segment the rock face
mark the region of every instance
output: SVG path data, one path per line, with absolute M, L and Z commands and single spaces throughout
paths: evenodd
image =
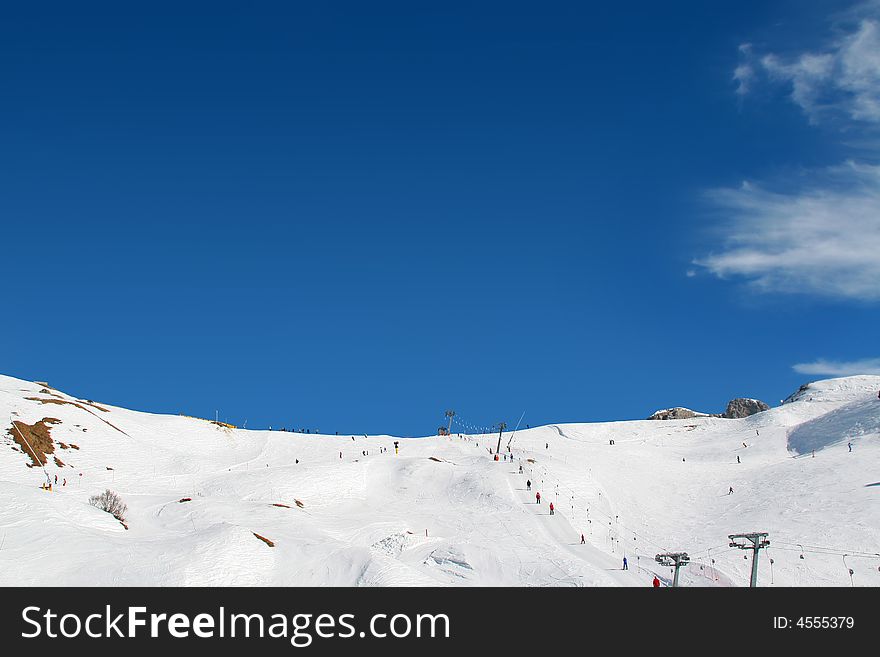
M 737 398 L 732 400 L 728 403 L 726 411 L 721 416 L 729 419 L 743 418 L 768 410 L 769 406 L 765 403 L 759 400 L 746 398 Z
M 646 419 L 651 420 L 663 420 L 688 419 L 698 417 L 707 417 L 707 415 L 682 407 L 674 407 L 674 408 L 658 410 Z
M 747 417 L 769 409 L 768 405 L 760 400 L 745 398 L 738 398 L 730 401 L 725 412 L 720 414 L 710 414 L 698 412 L 684 407 L 677 407 L 658 410 L 646 419 L 650 420 L 670 420 L 700 418 L 724 418 L 731 419 Z

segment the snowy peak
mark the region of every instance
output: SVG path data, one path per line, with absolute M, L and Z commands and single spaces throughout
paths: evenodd
M 870 375 L 857 375 L 816 381 L 804 384 L 794 393 L 785 399 L 782 403 L 787 404 L 800 401 L 813 402 L 848 402 L 862 400 L 871 397 L 877 398 L 880 391 L 880 376 Z

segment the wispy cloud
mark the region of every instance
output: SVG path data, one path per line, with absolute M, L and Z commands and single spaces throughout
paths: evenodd
M 820 359 L 810 363 L 795 364 L 792 369 L 800 374 L 828 376 L 876 375 L 880 375 L 880 358 L 868 358 L 854 361 L 839 361 Z
M 766 291 L 807 293 L 867 300 L 880 300 L 880 167 L 850 163 L 810 174 L 812 182 L 808 189 L 788 193 L 772 191 L 747 182 L 738 188 L 717 190 L 709 194 L 714 203 L 723 208 L 729 216 L 721 251 L 696 259 L 694 263 L 721 277 L 744 277 L 756 288 Z
M 714 190 L 708 197 L 727 214 L 717 251 L 695 259 L 693 263 L 721 278 L 735 277 L 744 279 L 757 289 L 769 292 L 798 292 L 872 301 L 880 300 L 880 165 L 851 161 L 837 166 L 807 172 L 785 190 L 748 182 L 735 189 Z M 822 49 L 783 55 L 772 53 L 759 54 L 751 44 L 740 45 L 740 62 L 733 74 L 737 95 L 743 100 L 762 83 L 786 85 L 791 101 L 798 105 L 813 125 L 826 122 L 846 132 L 846 143 L 875 161 L 880 154 L 877 136 L 880 129 L 880 2 L 871 2 L 856 6 L 836 28 L 838 36 Z
M 737 84 L 736 93 L 740 96 L 745 96 L 751 89 L 751 84 L 755 76 L 755 70 L 752 64 L 746 61 L 751 58 L 752 50 L 752 45 L 748 43 L 744 43 L 739 46 L 739 51 L 744 60 L 735 69 L 733 75 L 733 79 Z
M 740 62 L 734 72 L 738 94 L 743 95 L 752 90 L 753 82 L 762 75 L 770 82 L 787 86 L 790 90 L 790 97 L 814 123 L 838 118 L 869 123 L 880 123 L 880 3 L 872 2 L 859 5 L 845 15 L 846 21 L 837 27 L 839 35 L 828 42 L 826 46 L 815 50 L 785 54 L 769 53 L 759 54 L 750 43 L 739 46 Z

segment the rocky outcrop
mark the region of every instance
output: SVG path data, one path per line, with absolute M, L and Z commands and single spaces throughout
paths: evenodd
M 745 398 L 738 398 L 729 401 L 725 412 L 720 414 L 710 414 L 698 412 L 684 407 L 675 407 L 656 411 L 646 419 L 650 420 L 671 420 L 701 418 L 724 418 L 731 419 L 747 417 L 769 409 L 768 405 L 760 400 Z
M 710 417 L 709 415 L 691 410 L 683 407 L 675 407 L 673 408 L 658 410 L 646 419 L 651 420 L 664 420 L 687 419 L 698 417 Z
M 741 398 L 737 398 L 730 401 L 727 406 L 726 410 L 721 416 L 729 419 L 743 418 L 768 410 L 769 406 L 765 403 L 757 399 Z

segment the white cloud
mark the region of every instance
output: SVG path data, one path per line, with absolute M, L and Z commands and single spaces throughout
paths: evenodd
M 755 287 L 764 291 L 808 293 L 867 300 L 880 300 L 880 167 L 850 163 L 810 175 L 812 182 L 808 189 L 789 193 L 774 192 L 746 182 L 738 189 L 717 190 L 709 196 L 730 215 L 721 251 L 696 259 L 694 263 L 723 278 L 735 276 L 744 277 Z
M 855 361 L 837 361 L 821 359 L 808 363 L 795 364 L 792 369 L 800 374 L 827 376 L 876 375 L 880 375 L 880 358 L 869 358 Z
M 755 77 L 755 70 L 748 60 L 751 58 L 753 48 L 751 43 L 743 43 L 738 48 L 743 62 L 735 68 L 732 78 L 737 84 L 736 92 L 740 97 L 747 95 L 751 89 L 751 85 L 752 81 Z
M 849 162 L 842 165 L 808 172 L 797 178 L 798 186 L 781 190 L 758 184 L 744 183 L 739 188 L 716 190 L 708 196 L 727 216 L 719 245 L 714 252 L 693 261 L 719 277 L 742 277 L 757 289 L 768 292 L 798 292 L 871 301 L 880 301 L 880 165 Z M 740 45 L 740 63 L 733 75 L 740 98 L 752 93 L 761 81 L 789 85 L 791 99 L 815 125 L 826 121 L 844 130 L 847 144 L 875 162 L 880 155 L 878 136 L 880 120 L 880 1 L 860 5 L 847 15 L 847 24 L 838 26 L 838 37 L 824 49 L 781 56 L 773 53 L 758 55 L 751 44 Z
M 773 80 L 790 82 L 792 88 L 791 95 L 792 100 L 804 110 L 812 121 L 816 121 L 823 106 L 820 99 L 828 84 L 834 70 L 834 59 L 832 55 L 817 55 L 808 53 L 800 56 L 795 62 L 785 63 L 775 55 L 767 55 L 760 59 L 760 64 Z
M 850 94 L 849 111 L 854 119 L 876 122 L 880 120 L 880 25 L 874 21 L 863 21 L 858 32 L 846 39 L 839 55 L 839 68 L 842 74 L 838 84 Z
M 737 83 L 736 93 L 740 96 L 745 96 L 750 90 L 750 86 L 754 76 L 754 70 L 750 64 L 740 64 L 734 71 L 733 78 Z
M 732 77 L 737 83 L 736 93 L 742 96 L 750 91 L 759 73 L 763 73 L 769 81 L 790 86 L 790 98 L 801 108 L 813 123 L 836 117 L 868 123 L 880 123 L 880 24 L 874 15 L 861 17 L 850 30 L 819 51 L 809 51 L 785 56 L 772 53 L 758 57 L 751 46 L 745 44 L 739 48 L 741 60 Z M 863 12 L 874 13 L 877 5 L 866 6 Z

